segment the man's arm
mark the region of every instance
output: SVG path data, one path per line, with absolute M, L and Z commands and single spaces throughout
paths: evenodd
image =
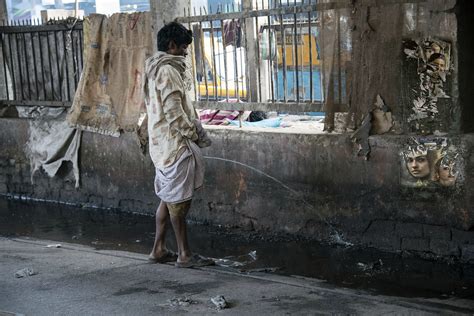
M 182 96 L 180 92 L 174 92 L 168 96 L 163 102 L 163 109 L 165 117 L 169 124 L 171 128 L 177 130 L 183 137 L 191 139 L 193 141 L 197 141 L 198 137 L 195 125 L 189 118 L 182 108 Z

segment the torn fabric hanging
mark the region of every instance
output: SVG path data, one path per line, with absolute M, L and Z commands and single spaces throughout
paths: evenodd
M 352 50 L 350 24 L 350 9 L 340 9 L 336 10 L 326 10 L 318 12 L 318 46 L 321 57 L 321 68 L 322 90 L 325 115 L 325 130 L 330 131 L 334 131 L 334 122 L 335 112 L 340 111 L 341 105 L 348 104 L 348 72 L 351 60 L 351 52 Z M 320 3 L 325 3 L 330 2 L 333 0 L 321 0 Z
M 142 90 L 143 84 L 143 69 L 145 61 L 152 53 L 151 20 L 149 12 L 130 14 L 115 14 L 109 18 L 104 15 L 93 14 L 84 20 L 84 68 L 74 100 L 73 105 L 67 119 L 74 126 L 81 129 L 113 136 L 119 136 L 121 130 L 132 131 L 137 129 L 137 125 L 143 100 Z
M 236 47 L 241 47 L 242 39 L 242 31 L 241 27 L 240 20 L 237 20 L 234 19 L 230 20 L 225 20 L 223 24 L 224 33 L 223 38 L 224 42 L 224 46 L 227 46 L 232 45 Z
M 63 162 L 68 161 L 72 162 L 73 174 L 75 181 L 75 187 L 79 188 L 80 178 L 78 160 L 78 156 L 81 139 L 81 133 L 78 129 L 70 128 L 65 118 L 65 113 L 63 108 L 43 108 L 37 107 L 33 108 L 25 107 L 18 107 L 19 116 L 29 118 L 29 138 L 26 144 L 25 150 L 30 161 L 31 171 L 31 180 L 33 184 L 34 175 L 42 168 L 49 177 L 55 177 Z

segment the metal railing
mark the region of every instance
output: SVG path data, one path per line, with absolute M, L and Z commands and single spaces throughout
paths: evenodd
M 79 80 L 83 65 L 83 44 L 82 21 L 70 18 L 65 20 L 52 20 L 45 24 L 40 20 L 16 22 L 0 26 L 0 78 L 3 85 L 0 85 L 0 105 L 45 106 L 60 106 L 67 107 L 71 105 Z
M 335 10 L 336 44 L 334 51 L 335 61 L 330 74 L 332 82 L 334 101 L 338 111 L 345 111 L 347 103 L 350 56 L 350 39 L 342 35 L 340 24 L 344 22 L 343 17 L 337 14 L 337 9 L 348 8 L 349 1 L 321 4 L 306 2 L 262 1 L 252 7 L 249 0 L 238 6 L 219 6 L 209 13 L 203 7 L 199 10 L 188 10 L 177 20 L 193 30 L 194 38 L 194 56 L 196 107 L 202 108 L 227 109 L 231 106 L 219 101 L 232 101 L 232 110 L 250 110 L 299 112 L 322 111 L 325 97 L 324 81 L 322 77 L 324 60 L 318 35 L 321 31 L 321 23 L 320 12 L 324 10 Z

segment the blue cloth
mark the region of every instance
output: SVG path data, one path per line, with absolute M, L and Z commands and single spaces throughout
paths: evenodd
M 242 126 L 251 127 L 280 127 L 281 122 L 282 118 L 278 117 L 279 118 L 275 118 L 265 119 L 260 121 L 254 122 L 250 122 L 244 121 L 242 122 Z M 236 120 L 231 121 L 229 120 L 230 125 L 235 126 L 239 126 L 239 122 L 240 121 Z

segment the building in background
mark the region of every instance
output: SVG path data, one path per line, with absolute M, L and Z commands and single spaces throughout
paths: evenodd
M 75 0 L 6 0 L 7 5 L 8 17 L 10 21 L 32 20 L 41 19 L 41 11 L 46 10 L 60 9 L 67 10 L 75 10 Z M 78 9 L 83 11 L 85 16 L 95 13 L 107 14 L 108 15 L 119 12 L 149 11 L 150 7 L 148 0 L 78 0 Z

